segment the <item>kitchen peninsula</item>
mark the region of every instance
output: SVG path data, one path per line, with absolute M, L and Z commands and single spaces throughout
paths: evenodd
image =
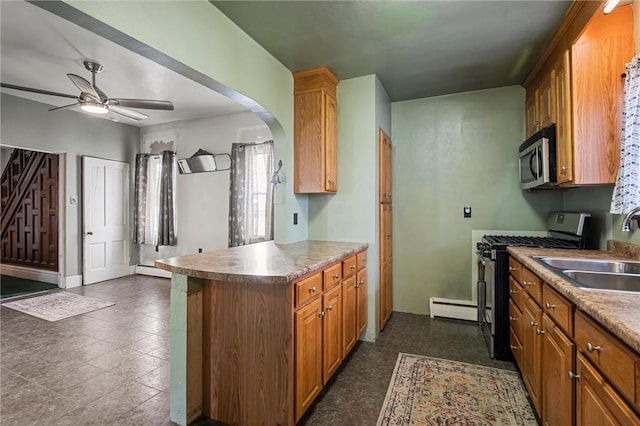
M 366 243 L 309 241 L 287 244 L 277 244 L 271 241 L 256 244 L 156 261 L 156 267 L 172 272 L 171 297 L 171 420 L 181 425 L 189 424 L 201 415 L 235 425 L 292 425 L 296 423 L 352 348 L 366 327 L 367 307 Z

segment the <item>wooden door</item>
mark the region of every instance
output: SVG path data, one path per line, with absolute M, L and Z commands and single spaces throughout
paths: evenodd
M 124 162 L 88 157 L 84 156 L 82 160 L 83 196 L 83 284 L 89 284 L 124 276 L 130 273 L 129 257 L 130 235 L 129 206 L 129 164 Z
M 323 384 L 327 382 L 339 366 L 342 360 L 342 286 L 338 285 L 323 294 L 323 337 L 322 341 L 323 353 Z
M 367 279 L 367 271 L 366 268 L 359 271 L 357 275 L 356 286 L 355 284 L 356 292 L 356 342 L 364 332 L 367 326 L 368 319 L 367 298 L 368 300 Z
M 640 418 L 605 380 L 582 354 L 578 352 L 576 366 L 578 377 L 576 395 L 576 425 L 581 426 L 587 426 L 596 425 L 600 426 L 619 425 L 640 425 Z
M 541 357 L 542 341 L 540 331 L 542 330 L 541 317 L 541 309 L 537 306 L 532 298 L 527 297 L 523 312 L 523 318 L 525 322 L 523 329 L 523 360 L 524 368 L 522 372 L 523 376 L 523 380 L 527 388 L 529 395 L 538 414 L 541 415 Z
M 346 355 L 354 346 L 358 338 L 357 331 L 357 308 L 358 304 L 356 284 L 356 276 L 353 276 L 343 281 L 342 285 L 343 289 L 343 319 L 342 323 L 343 347 L 343 353 Z
M 557 180 L 559 184 L 573 181 L 573 145 L 571 109 L 571 83 L 570 60 L 570 52 L 568 48 L 555 64 L 555 85 L 556 115 L 557 119 L 556 124 L 556 128 Z
M 295 417 L 297 422 L 321 390 L 323 384 L 322 377 L 322 309 L 322 301 L 319 297 L 308 305 L 295 313 L 295 406 Z
M 543 413 L 542 417 L 544 425 L 554 426 L 559 425 L 574 425 L 575 383 L 569 376 L 569 372 L 574 372 L 575 345 L 553 322 L 549 317 L 543 314 L 543 328 L 544 332 L 543 339 L 542 364 L 542 392 L 543 398 L 542 405 Z
M 325 156 L 324 160 L 325 164 L 325 190 L 328 192 L 337 192 L 337 102 L 333 97 L 325 93 L 324 96 L 324 132 Z

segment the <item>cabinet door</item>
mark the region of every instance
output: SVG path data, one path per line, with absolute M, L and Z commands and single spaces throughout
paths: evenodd
M 380 203 L 392 203 L 392 145 L 389 136 L 381 129 L 379 129 L 379 197 Z
M 573 146 L 571 114 L 571 94 L 570 51 L 568 48 L 555 64 L 555 85 L 556 117 L 557 115 L 556 128 L 557 180 L 559 184 L 573 181 Z
M 333 97 L 325 93 L 324 96 L 324 131 L 325 175 L 324 179 L 325 183 L 325 191 L 330 192 L 337 192 L 337 102 Z
M 532 135 L 538 130 L 540 122 L 539 123 L 538 103 L 537 99 L 538 95 L 538 91 L 537 90 L 529 96 L 525 101 L 525 108 L 526 138 Z
M 344 280 L 342 285 L 343 289 L 343 319 L 342 324 L 343 346 L 343 352 L 345 356 L 354 346 L 357 340 L 357 302 L 356 275 Z
M 552 69 L 549 75 L 548 73 L 541 82 L 538 90 L 539 92 L 539 111 L 540 115 L 539 120 L 541 124 L 541 127 L 547 127 L 556 122 L 555 86 L 555 71 Z
M 392 298 L 393 286 L 392 281 L 393 277 L 392 266 L 392 204 L 382 204 L 379 206 L 380 236 L 380 301 L 379 299 L 380 308 L 379 329 L 382 330 L 389 319 L 391 315 L 392 307 Z
M 524 323 L 523 332 L 523 379 L 538 415 L 541 415 L 541 359 L 542 337 L 541 310 L 532 298 L 528 297 L 526 298 L 523 314 Z
M 323 383 L 326 383 L 339 366 L 342 360 L 342 286 L 337 286 L 323 294 L 324 307 L 322 349 L 323 347 Z
M 581 426 L 597 425 L 601 426 L 614 425 L 640 425 L 640 418 L 605 380 L 580 352 L 577 357 L 577 372 L 578 376 L 576 402 L 576 425 Z
M 574 372 L 575 346 L 571 341 L 551 319 L 545 314 L 543 318 L 543 328 L 544 332 L 543 339 L 542 366 L 542 391 L 543 399 L 542 403 L 543 413 L 542 417 L 544 425 L 574 425 L 574 416 L 575 388 L 573 379 L 569 377 L 569 372 Z
M 316 298 L 313 302 L 295 313 L 295 351 L 296 357 L 295 362 L 296 368 L 295 383 L 295 403 L 296 421 L 300 418 L 321 390 L 323 384 L 322 379 L 322 302 L 320 298 Z
M 356 288 L 356 326 L 357 324 L 356 340 L 363 334 L 367 326 L 368 318 L 368 314 L 367 301 L 368 297 L 367 282 L 367 271 L 366 268 L 359 271 L 357 275 Z

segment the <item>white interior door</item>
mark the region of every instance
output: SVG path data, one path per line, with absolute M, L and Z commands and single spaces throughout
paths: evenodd
M 94 158 L 84 156 L 83 161 L 83 284 L 89 284 L 128 275 L 130 270 L 129 193 L 129 164 L 124 162 Z

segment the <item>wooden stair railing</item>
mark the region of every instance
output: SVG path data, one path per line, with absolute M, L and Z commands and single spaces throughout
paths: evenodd
M 27 190 L 40 169 L 46 160 L 48 153 L 15 149 L 12 154 L 10 159 L 2 174 L 0 182 L 1 192 L 1 231 L 3 237 L 12 219 L 28 192 Z

